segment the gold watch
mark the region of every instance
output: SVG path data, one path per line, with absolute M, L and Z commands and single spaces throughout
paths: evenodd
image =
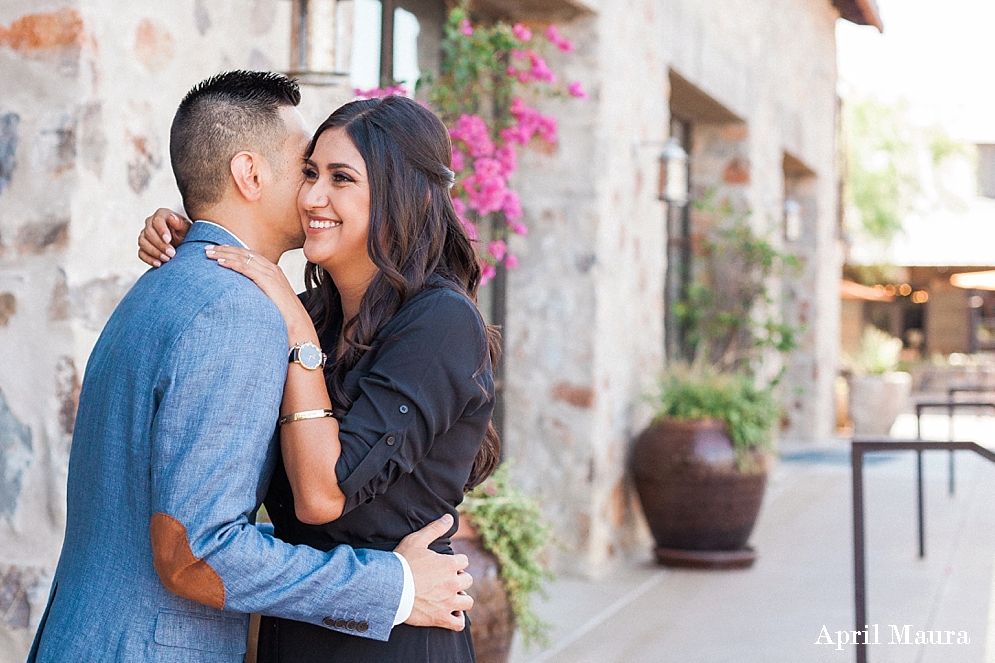
M 316 370 L 324 366 L 327 358 L 318 346 L 309 341 L 306 341 L 295 345 L 290 351 L 289 358 L 289 363 L 297 363 L 303 368 L 310 371 Z

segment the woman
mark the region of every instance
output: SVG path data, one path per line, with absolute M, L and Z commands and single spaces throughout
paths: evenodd
M 282 464 L 275 473 L 265 503 L 280 539 L 326 550 L 343 543 L 366 548 L 393 549 L 402 537 L 447 512 L 455 516 L 464 491 L 482 481 L 498 463 L 498 439 L 490 423 L 494 397 L 491 369 L 495 358 L 495 332 L 484 324 L 474 304 L 481 273 L 472 244 L 455 213 L 449 191 L 453 180 L 448 132 L 436 116 L 408 98 L 393 96 L 353 102 L 338 109 L 319 127 L 308 148 L 298 206 L 306 232 L 307 294 L 299 299 L 277 266 L 238 247 L 209 247 L 208 256 L 252 279 L 277 304 L 286 320 L 291 345 L 299 349 L 299 361 L 289 365 L 280 421 Z M 260 628 L 259 661 L 439 662 L 458 663 L 475 660 L 470 632 L 397 625 L 386 643 L 355 637 L 308 624 L 264 617 Z M 316 344 L 329 356 L 324 372 L 305 368 Z M 439 539 L 431 547 L 438 552 L 451 552 L 448 539 Z

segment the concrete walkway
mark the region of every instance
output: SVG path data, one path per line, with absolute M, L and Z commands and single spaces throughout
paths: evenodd
M 647 561 L 622 569 L 602 580 L 561 579 L 550 588 L 551 600 L 537 603 L 537 611 L 554 625 L 550 649 L 527 651 L 516 641 L 511 663 L 754 663 L 830 663 L 856 660 L 853 646 L 837 644 L 837 632 L 853 628 L 853 602 L 850 467 L 848 445 L 842 441 L 818 450 L 786 450 L 771 476 L 763 508 L 751 541 L 760 556 L 752 570 L 724 572 L 681 571 L 660 568 Z M 926 559 L 917 557 L 914 453 L 869 457 L 865 471 L 869 623 L 877 624 L 880 644 L 869 646 L 869 663 L 995 663 L 995 624 L 990 628 L 995 550 L 995 466 L 964 451 L 957 454 L 957 494 L 947 495 L 947 453 L 926 453 Z M 965 416 L 956 421 L 958 438 L 995 442 L 995 421 Z M 963 631 L 970 644 L 913 644 L 918 631 L 953 631 L 952 643 Z M 924 435 L 947 436 L 947 419 L 940 415 L 926 418 Z M 911 644 L 891 644 L 893 623 L 901 631 L 908 624 Z M 904 416 L 892 431 L 896 435 L 914 434 L 914 419 Z M 816 644 L 824 626 L 834 644 Z

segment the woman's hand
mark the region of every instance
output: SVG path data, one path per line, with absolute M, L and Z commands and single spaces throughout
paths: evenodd
M 144 262 L 156 268 L 169 261 L 175 254 L 175 249 L 183 240 L 192 224 L 188 219 L 166 208 L 158 208 L 154 214 L 145 220 L 145 226 L 138 238 L 139 252 L 139 258 Z
M 318 344 L 317 334 L 309 315 L 280 267 L 256 253 L 240 247 L 207 245 L 206 256 L 215 260 L 222 266 L 242 274 L 253 281 L 278 307 L 286 322 L 291 345 L 306 341 Z

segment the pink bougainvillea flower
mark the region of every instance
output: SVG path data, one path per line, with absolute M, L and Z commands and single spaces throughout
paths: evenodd
M 512 29 L 514 36 L 523 42 L 528 42 L 532 39 L 533 35 L 530 29 L 520 23 L 515 23 Z
M 514 48 L 510 50 L 510 55 L 515 59 L 519 59 L 523 60 L 528 59 L 528 51 L 521 49 Z
M 365 90 L 358 88 L 354 89 L 355 96 L 361 99 L 367 99 L 380 98 L 392 95 L 408 96 L 408 92 L 405 87 L 400 85 L 383 88 L 373 88 Z
M 458 219 L 463 227 L 466 231 L 471 240 L 475 241 L 479 239 L 479 235 L 477 227 L 473 222 L 466 218 L 467 209 L 466 204 L 459 196 L 452 199 L 454 209 Z
M 501 175 L 507 179 L 517 168 L 517 151 L 512 143 L 497 149 L 495 153 L 495 158 L 501 166 Z
M 502 205 L 502 211 L 505 216 L 509 226 L 514 231 L 515 225 L 522 225 L 515 222 L 523 216 L 520 200 L 518 193 L 508 188 L 505 194 L 504 201 Z
M 474 173 L 463 180 L 463 188 L 466 193 L 469 207 L 482 216 L 501 210 L 504 204 L 507 190 L 507 183 L 502 174 L 502 166 L 496 159 L 487 157 L 474 160 Z
M 474 31 L 469 20 L 465 18 L 460 21 L 459 28 L 459 32 L 465 36 L 472 36 L 474 33 Z
M 507 251 L 507 244 L 502 240 L 495 240 L 488 243 L 488 251 L 496 260 L 500 261 L 504 259 Z
M 539 121 L 539 128 L 538 132 L 542 140 L 548 144 L 555 144 L 558 139 L 557 135 L 558 125 L 557 119 L 552 116 L 542 116 Z
M 504 262 L 505 266 L 509 269 L 514 269 L 519 266 L 519 262 L 518 257 L 510 253 L 506 255 Z
M 563 52 L 572 52 L 574 49 L 574 45 L 572 41 L 566 38 L 560 33 L 558 28 L 555 24 L 551 24 L 547 29 L 545 33 L 547 40 Z
M 568 87 L 568 91 L 571 96 L 582 99 L 586 99 L 588 96 L 582 85 L 579 81 L 571 82 Z
M 490 137 L 488 128 L 484 120 L 478 116 L 464 114 L 450 130 L 451 139 L 463 141 L 466 145 L 471 157 L 476 158 L 493 155 L 495 148 L 494 144 Z
M 468 220 L 464 218 L 459 218 L 460 222 L 463 227 L 466 231 L 471 241 L 478 241 L 479 237 L 479 233 L 477 228 L 475 224 Z
M 451 167 L 454 172 L 457 173 L 461 172 L 465 166 L 464 158 L 462 153 L 454 144 L 452 147 Z
M 513 67 L 514 66 L 509 65 L 506 70 L 507 75 L 511 77 L 516 77 L 519 73 L 519 71 Z
M 531 65 L 529 75 L 532 79 L 546 81 L 555 84 L 556 76 L 549 68 L 545 60 L 536 53 L 530 50 L 528 54 Z
M 528 228 L 523 224 L 516 222 L 509 222 L 508 225 L 512 232 L 518 235 L 523 235 L 523 236 L 528 234 Z
M 492 279 L 496 274 L 496 270 L 495 266 L 489 263 L 482 263 L 481 268 L 482 271 L 480 285 L 484 285 Z

